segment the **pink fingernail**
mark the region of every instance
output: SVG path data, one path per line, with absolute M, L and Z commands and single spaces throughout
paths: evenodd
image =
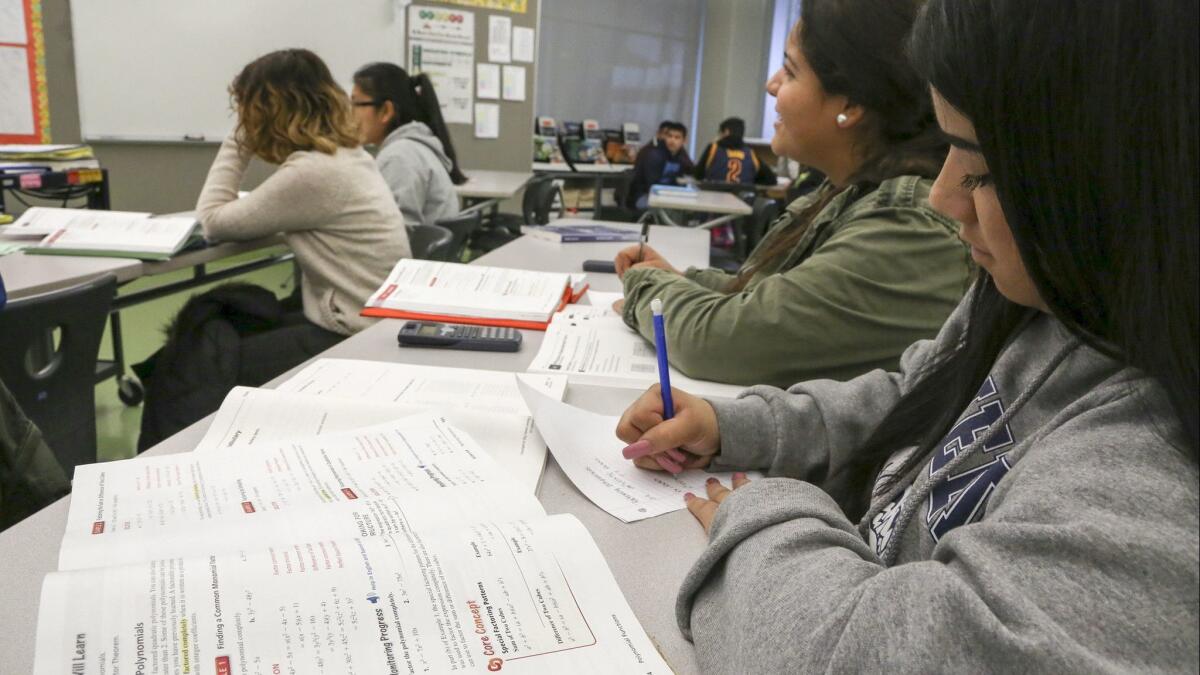
M 650 442 L 647 440 L 640 440 L 625 447 L 622 452 L 623 457 L 627 459 L 633 459 L 644 456 L 650 453 L 652 449 Z
M 676 449 L 669 449 L 665 451 L 667 455 L 677 462 L 681 464 L 686 461 L 687 458 L 685 454 Z
M 694 498 L 695 496 L 694 494 L 690 492 L 686 492 L 684 495 L 684 500 L 687 501 Z
M 674 462 L 670 458 L 660 454 L 655 456 L 657 463 L 664 469 L 673 474 L 677 474 L 682 472 L 682 467 Z
M 736 472 L 732 475 L 733 480 L 742 480 L 746 478 L 746 474 L 742 472 Z
M 718 479 L 714 477 L 710 477 L 706 479 L 706 483 L 710 485 L 718 482 Z

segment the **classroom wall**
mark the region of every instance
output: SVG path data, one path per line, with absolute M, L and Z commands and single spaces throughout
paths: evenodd
M 113 209 L 164 213 L 192 209 L 217 150 L 216 144 L 142 143 L 110 143 L 92 142 L 93 147 L 102 166 L 109 170 Z M 80 142 L 81 138 L 71 30 L 69 0 L 42 0 L 52 140 L 56 143 Z M 527 74 L 529 90 L 526 103 L 504 103 L 501 118 L 501 139 L 476 142 L 471 126 L 451 125 L 451 132 L 462 165 L 467 169 L 528 170 L 531 153 L 533 96 L 536 80 L 536 66 Z M 248 170 L 244 189 L 252 189 L 270 174 L 274 168 L 255 159 Z M 514 25 L 536 27 L 540 0 L 529 0 L 529 9 L 525 15 L 511 14 Z M 487 22 L 480 20 L 477 14 L 477 42 L 486 52 Z M 435 0 L 426 4 L 449 5 Z M 180 86 L 186 86 L 186 78 L 181 77 Z
M 696 154 L 702 152 L 704 146 L 716 136 L 718 124 L 727 117 L 738 116 L 746 120 L 749 135 L 756 135 L 763 113 L 763 94 L 768 64 L 767 54 L 770 44 L 770 33 L 774 12 L 774 0 L 718 0 L 708 3 L 701 70 L 701 82 L 696 129 L 692 131 Z

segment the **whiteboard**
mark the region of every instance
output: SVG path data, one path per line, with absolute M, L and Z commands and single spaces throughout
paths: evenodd
M 268 52 L 285 48 L 307 48 L 317 53 L 328 65 L 335 79 L 349 92 L 353 72 L 370 61 L 389 61 L 403 65 L 404 0 L 74 0 L 71 5 L 77 83 L 82 133 L 87 141 L 121 140 L 221 142 L 235 124 L 227 86 L 247 63 Z

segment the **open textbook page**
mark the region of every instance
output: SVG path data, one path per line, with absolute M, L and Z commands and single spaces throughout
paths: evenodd
M 546 444 L 538 433 L 510 372 L 440 367 L 358 360 L 325 358 L 317 360 L 278 387 L 276 391 L 352 400 L 358 402 L 429 411 L 446 416 L 454 424 L 474 435 L 486 423 L 480 418 L 467 421 L 478 414 L 507 416 L 520 420 L 520 432 L 508 422 L 502 427 L 491 427 L 487 434 L 474 437 L 478 440 L 489 439 L 485 447 L 522 483 L 535 489 L 545 463 Z M 532 386 L 559 400 L 564 396 L 567 380 L 564 375 L 547 374 L 529 379 Z M 519 458 L 514 459 L 512 453 L 518 436 L 522 439 Z
M 525 518 L 545 513 L 531 493 L 521 488 L 497 462 L 466 434 L 435 415 L 424 414 L 344 433 L 274 442 L 251 452 L 192 453 L 149 457 L 79 466 L 74 474 L 72 499 L 59 560 L 59 570 L 144 561 L 160 558 L 197 556 L 256 544 L 291 541 L 296 536 L 322 537 L 382 535 L 404 526 L 428 528 L 460 525 L 487 518 Z
M 620 316 L 613 312 L 610 305 L 569 305 L 551 321 L 539 350 L 528 368 L 529 373 L 563 373 L 576 383 L 645 388 L 658 381 L 655 347 L 626 325 Z M 713 397 L 734 398 L 744 387 L 688 378 L 672 366 L 670 370 L 672 386 L 695 394 Z
M 297 673 L 379 674 L 422 673 L 606 674 L 610 673 L 667 674 L 671 672 L 639 625 L 592 539 L 572 515 L 505 522 L 484 521 L 461 529 L 424 531 L 402 525 L 396 532 L 376 537 L 327 538 L 309 534 L 281 544 L 193 557 L 160 559 L 135 565 L 52 573 L 43 586 L 35 655 L 35 674 L 174 673 L 252 674 Z
M 557 462 L 567 476 L 589 500 L 618 519 L 628 523 L 686 508 L 683 495 L 688 492 L 704 495 L 706 479 L 714 475 L 728 484 L 731 480 L 731 473 L 712 474 L 701 470 L 688 470 L 674 476 L 666 472 L 642 470 L 621 456 L 621 451 L 625 444 L 615 437 L 615 431 L 619 418 L 583 410 L 547 396 L 526 384 L 523 376 L 517 376 L 522 394 L 533 413 L 535 421 Z
M 196 452 L 228 451 L 241 452 L 252 451 L 286 439 L 317 436 L 347 431 L 398 419 L 434 409 L 453 425 L 481 443 L 482 447 L 530 493 L 535 493 L 545 464 L 546 447 L 527 413 L 493 413 L 469 411 L 460 407 L 438 406 L 416 403 L 386 403 L 363 399 L 350 399 L 257 388 L 237 387 L 228 394 L 202 441 L 195 448 Z

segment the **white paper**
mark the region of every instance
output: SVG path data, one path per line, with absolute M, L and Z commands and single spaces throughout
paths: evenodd
M 488 61 L 502 63 L 511 63 L 512 18 L 506 16 L 492 15 L 489 20 Z
M 494 64 L 480 63 L 476 65 L 476 94 L 479 99 L 490 99 L 495 100 L 500 98 L 501 89 L 500 76 L 500 66 Z
M 475 137 L 483 139 L 494 139 L 499 137 L 499 118 L 500 110 L 499 105 L 487 103 L 475 103 Z
M 522 101 L 526 100 L 526 91 L 525 81 L 526 69 L 522 66 L 517 66 L 505 65 L 503 68 L 503 96 L 504 100 L 513 101 Z
M 42 207 L 33 207 L 26 210 L 18 220 L 3 230 L 7 236 L 19 236 L 44 237 L 58 230 L 75 228 L 92 229 L 108 227 L 119 229 L 131 222 L 144 220 L 150 217 L 150 213 Z
M 0 44 L 13 44 L 20 45 L 27 44 L 28 40 L 26 30 L 26 20 L 23 0 L 0 0 Z
M 440 508 L 430 508 L 429 498 L 449 507 L 458 503 L 515 510 L 518 518 L 541 513 L 540 504 L 466 434 L 438 416 L 424 414 L 344 433 L 280 441 L 250 452 L 219 452 L 178 454 L 77 466 L 73 480 L 73 499 L 60 556 L 60 570 L 189 555 L 213 549 L 215 542 L 275 542 L 291 528 L 312 537 L 338 536 L 337 526 L 346 531 L 347 510 L 369 511 L 383 507 L 367 503 L 388 499 L 405 513 L 405 522 L 445 523 Z M 352 518 L 348 534 L 362 535 Z
M 534 426 L 528 411 L 484 412 L 458 401 L 420 400 L 418 396 L 411 396 L 412 401 L 400 403 L 297 393 L 289 391 L 236 387 L 226 398 L 195 452 L 251 452 L 283 440 L 332 434 L 370 426 L 424 412 L 435 412 L 469 435 L 530 493 L 536 491 L 545 464 L 546 446 Z M 538 379 L 536 383 L 556 397 L 561 398 L 565 377 Z M 445 384 L 453 384 L 454 373 L 470 378 L 471 370 L 447 369 Z M 461 379 L 456 383 L 459 391 L 473 387 L 469 379 Z M 407 375 L 410 382 L 417 378 Z
M 674 476 L 667 472 L 640 469 L 620 454 L 625 445 L 614 435 L 620 417 L 603 415 L 577 408 L 548 396 L 527 385 L 522 379 L 519 385 L 526 403 L 533 412 L 534 419 L 562 471 L 586 497 L 602 509 L 626 523 L 633 522 L 686 508 L 684 493 L 705 494 L 706 480 L 715 475 L 728 485 L 731 481 L 731 473 L 711 474 L 701 470 L 688 470 Z
M 569 305 L 553 317 L 537 354 L 528 367 L 528 373 L 565 373 L 572 382 L 643 389 L 658 382 L 657 358 L 654 346 L 626 325 L 621 317 L 612 311 L 609 305 Z M 694 394 L 733 399 L 744 387 L 690 378 L 670 367 L 671 386 Z
M 586 297 L 589 306 L 608 311 L 616 315 L 612 310 L 612 306 L 615 302 L 624 298 L 623 292 L 604 292 L 589 290 Z
M 395 312 L 442 315 L 472 319 L 488 319 L 513 321 L 546 322 L 558 310 L 570 282 L 570 276 L 564 273 L 552 273 L 411 259 L 401 259 L 380 288 L 366 303 L 367 308 Z
M 535 29 L 524 27 L 514 27 L 512 37 L 512 53 L 513 61 L 532 63 L 535 58 L 536 46 L 535 33 Z
M 448 42 L 469 45 L 474 45 L 474 12 L 455 8 L 409 5 L 408 10 L 408 35 L 410 39 L 440 42 Z
M 0 102 L 0 134 L 29 135 L 35 132 L 33 105 L 29 75 L 28 53 L 25 47 L 0 46 Z
M 444 119 L 448 124 L 471 124 L 472 120 L 474 65 L 474 45 L 413 39 L 409 41 L 408 66 L 411 74 L 424 73 L 429 76 L 435 87 Z
M 113 567 L 49 574 L 44 582 L 35 647 L 35 673 L 335 673 L 351 675 L 410 672 L 598 675 L 602 673 L 671 674 L 640 626 L 593 541 L 575 517 L 564 515 L 511 522 L 483 521 L 465 528 L 418 530 L 399 520 L 392 533 L 378 536 L 329 538 L 314 534 L 259 547 Z

